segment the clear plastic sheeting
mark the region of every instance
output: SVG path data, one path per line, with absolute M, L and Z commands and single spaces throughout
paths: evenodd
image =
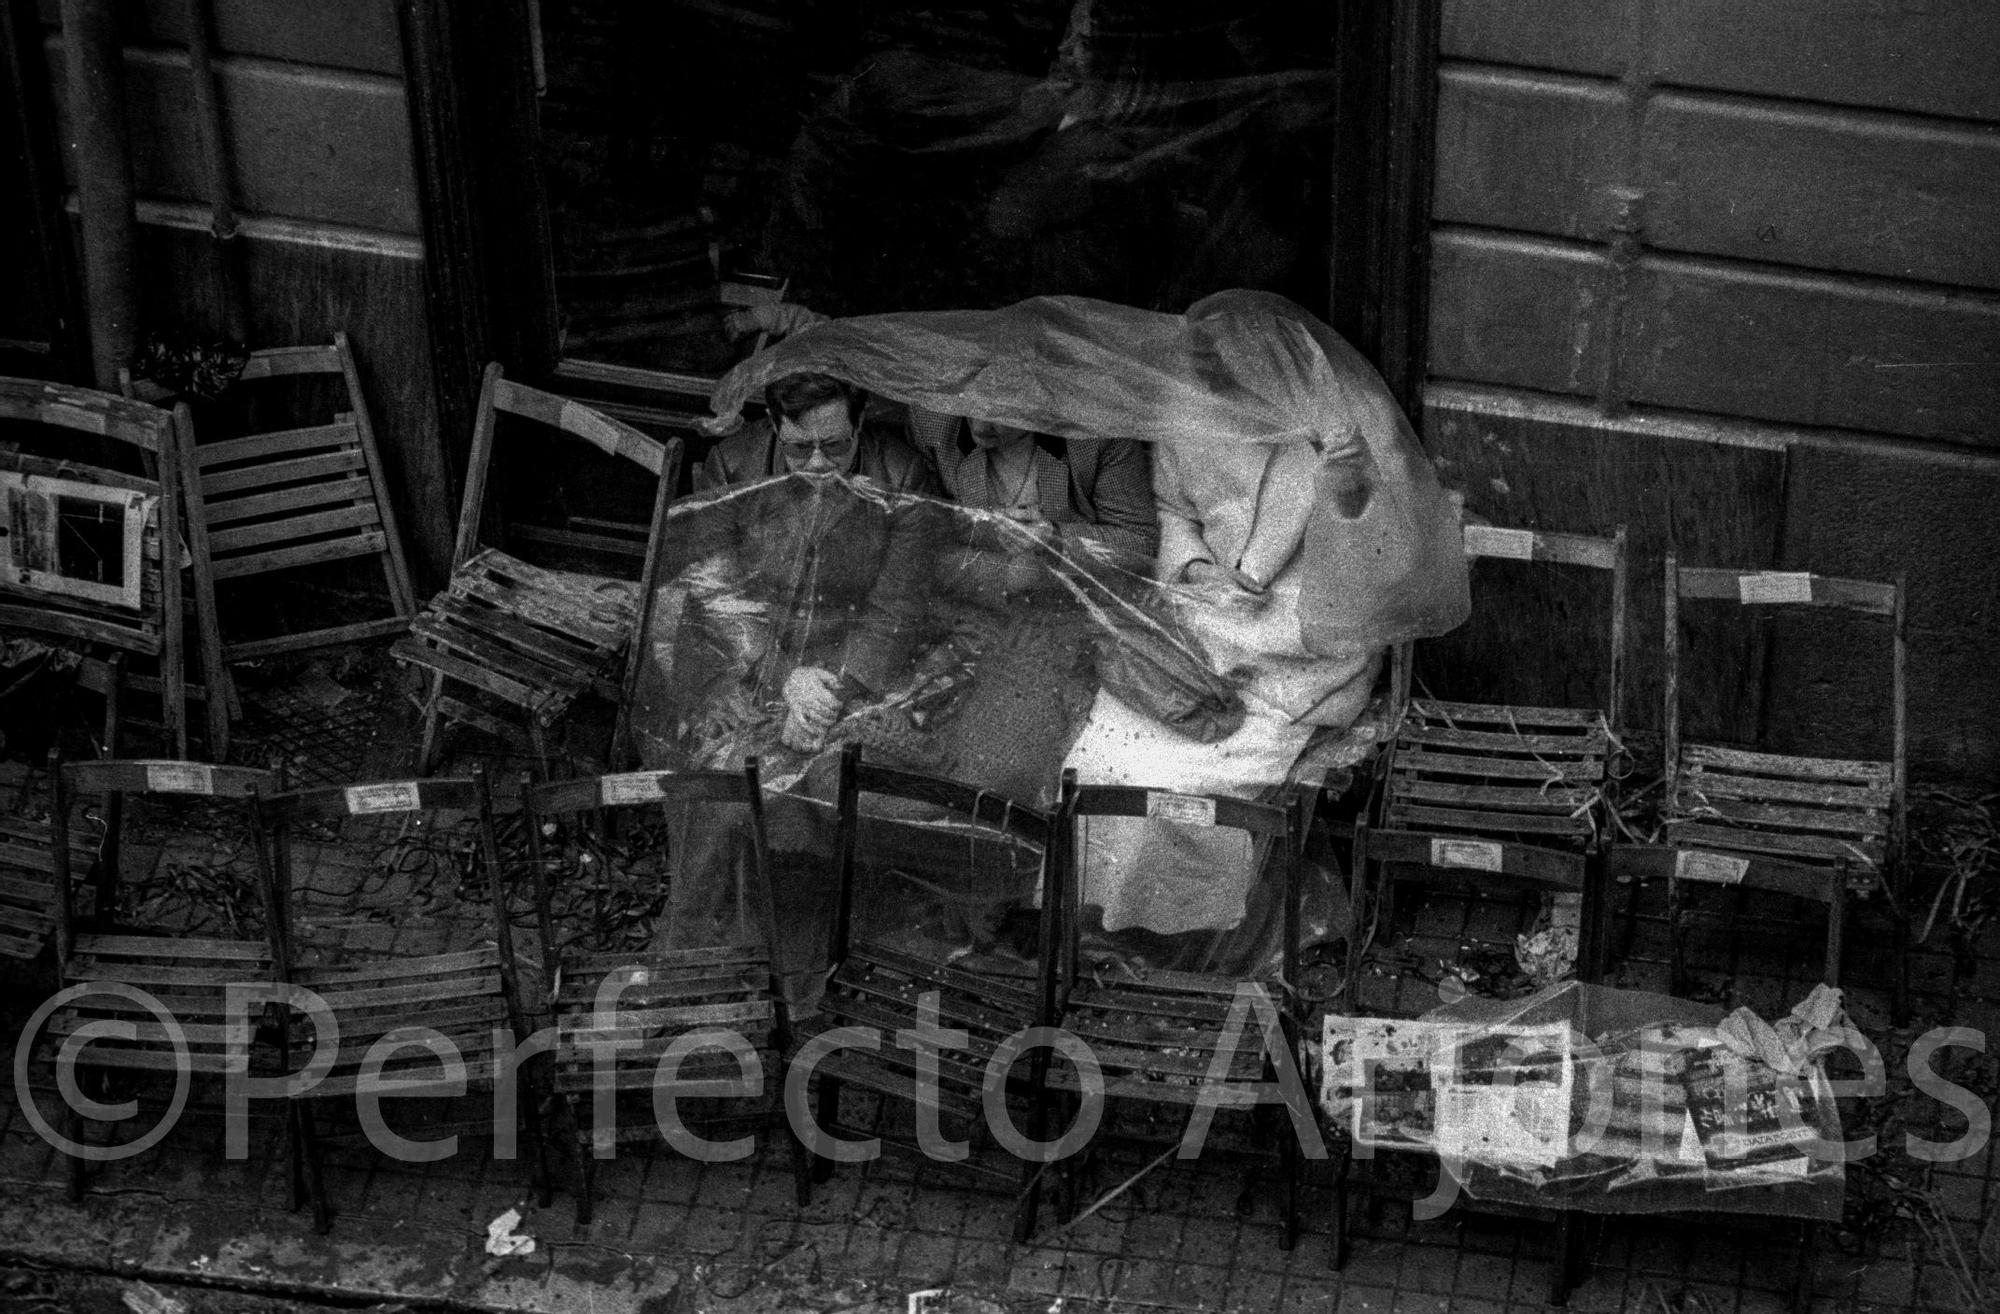
M 1328 657 L 1347 645 L 1379 646 L 1444 633 L 1464 621 L 1470 609 L 1458 496 L 1444 489 L 1387 387 L 1359 353 L 1313 315 L 1276 294 L 1237 289 L 1210 296 L 1178 316 L 1077 297 L 1042 297 L 995 311 L 948 311 L 866 316 L 814 325 L 748 360 L 720 380 L 712 400 L 719 428 L 728 429 L 768 382 L 802 371 L 832 373 L 893 401 L 1067 438 L 1123 438 L 1155 443 L 1155 479 L 1164 509 L 1228 533 L 1229 567 L 1285 596 L 1289 607 L 1259 612 L 1255 627 L 1287 629 L 1303 651 Z M 1218 629 L 1244 630 L 1252 619 L 1239 607 Z
M 1354 1137 L 1358 1153 L 1404 1150 L 1435 1154 L 1466 1195 L 1483 1202 L 1606 1213 L 1729 1212 L 1837 1221 L 1841 1217 L 1845 1178 L 1838 1111 L 1824 1069 L 1817 1064 L 1789 1077 L 1728 1042 L 1720 1009 L 1660 995 L 1569 983 L 1511 1002 L 1467 998 L 1412 1021 L 1329 1017 L 1314 1061 L 1325 1116 Z
M 1091 779 L 1129 778 L 1158 786 L 1267 798 L 1296 776 L 1353 765 L 1385 735 L 1370 690 L 1381 663 L 1367 650 L 1329 660 L 1293 654 L 1290 678 L 1315 669 L 1326 686 L 1302 705 L 1343 708 L 1338 721 L 1299 719 L 1262 695 L 1256 655 L 1211 641 L 1213 602 L 1198 589 L 1162 585 L 1120 566 L 1086 539 L 1043 541 L 1002 515 L 890 492 L 870 480 L 796 474 L 700 495 L 670 509 L 631 716 L 641 760 L 652 768 L 731 768 L 755 754 L 772 797 L 766 809 L 787 941 L 780 967 L 808 978 L 831 926 L 835 781 L 839 748 L 858 742 L 869 760 L 966 782 L 1027 805 L 1050 808 L 1065 764 Z M 868 935 L 920 935 L 942 950 L 1017 958 L 1031 951 L 1038 857 L 1010 841 L 914 808 L 866 819 L 856 922 Z M 1154 963 L 1228 964 L 1248 976 L 1276 958 L 1277 899 L 1257 885 L 1263 855 L 1209 853 L 1203 843 L 1235 837 L 1220 831 L 1183 843 L 1170 836 L 1086 837 L 1085 892 L 1111 931 L 1136 926 L 1139 940 L 1107 952 Z M 689 817 L 673 840 L 671 934 L 690 944 L 719 942 L 756 902 L 744 896 L 749 839 L 740 819 L 722 825 Z M 854 693 L 824 735 L 802 740 L 789 725 L 786 682 L 802 666 L 841 671 Z M 1323 875 L 1308 914 L 1318 934 L 1338 933 L 1343 912 Z M 1191 896 L 1217 890 L 1190 919 Z

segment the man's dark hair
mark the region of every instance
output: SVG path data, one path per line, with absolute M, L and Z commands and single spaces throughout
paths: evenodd
M 764 393 L 768 413 L 774 425 L 788 418 L 793 420 L 829 402 L 840 401 L 846 405 L 850 422 L 858 426 L 866 400 L 865 392 L 846 381 L 825 373 L 807 372 L 788 375 L 768 383 Z

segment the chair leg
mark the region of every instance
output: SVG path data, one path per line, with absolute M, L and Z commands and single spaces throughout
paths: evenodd
M 1033 1234 L 1038 1217 L 1044 1175 L 1052 1167 L 1052 1163 L 1038 1163 L 1024 1160 L 1023 1183 L 1015 1217 L 1013 1239 L 1018 1244 L 1025 1243 Z M 1030 1096 L 1030 1137 L 1038 1143 L 1046 1139 L 1048 1122 L 1047 1091 L 1038 1084 Z
M 1901 909 L 1894 916 L 1895 979 L 1892 983 L 1892 1022 L 1899 1026 L 1907 1024 L 1910 1014 L 1910 975 L 1909 968 L 1910 946 L 1910 921 L 1908 909 Z
M 542 1114 L 540 1093 L 532 1088 L 525 1092 L 523 1119 L 533 1143 L 535 1166 L 535 1183 L 539 1208 L 547 1208 L 552 1200 L 553 1192 L 548 1154 L 548 1140 Z
M 67 1176 L 67 1195 L 71 1203 L 80 1202 L 84 1196 L 86 1184 L 86 1160 L 80 1155 L 68 1155 Z M 65 1115 L 65 1136 L 80 1147 L 83 1142 L 83 1119 L 80 1113 L 70 1109 Z
M 545 782 L 553 778 L 551 772 L 551 756 L 548 746 L 546 732 L 531 711 L 526 718 L 527 731 L 532 751 L 537 761 L 538 779 Z
M 1281 1170 L 1284 1200 L 1280 1240 L 1281 1250 L 1288 1252 L 1294 1249 L 1301 1231 L 1302 1153 L 1295 1130 L 1287 1126 L 1281 1133 Z
M 1811 1303 L 1823 1230 L 1821 1223 L 1809 1220 L 1803 1222 L 1797 1260 L 1789 1303 L 1791 1309 L 1799 1314 L 1807 1310 Z
M 315 1231 L 321 1234 L 329 1233 L 332 1223 L 332 1212 L 324 1180 L 324 1168 L 321 1150 L 310 1105 L 304 1100 L 293 1100 L 292 1107 L 296 1130 L 304 1149 L 307 1188 L 313 1205 Z
M 1846 902 L 1845 876 L 1842 872 L 1835 877 L 1838 882 L 1828 901 L 1826 955 L 1823 970 L 1824 981 L 1830 986 L 1839 986 L 1844 945 Z
M 823 1133 L 837 1122 L 840 1099 L 840 1084 L 837 1079 L 822 1075 L 816 1097 L 816 1121 Z M 817 1155 L 811 1155 L 811 1178 L 814 1183 L 823 1183 L 831 1179 L 835 1165 L 833 1160 Z
M 1554 1262 L 1552 1268 L 1549 1304 L 1560 1307 L 1566 1305 L 1573 1289 L 1582 1279 L 1587 1256 L 1591 1228 L 1589 1217 L 1564 1210 L 1558 1216 Z
M 1676 875 L 1668 875 L 1668 902 L 1667 925 L 1670 960 L 1669 993 L 1677 996 L 1685 993 L 1687 986 L 1684 958 L 1683 929 L 1681 924 L 1683 895 L 1682 884 Z
M 577 1098 L 572 1093 L 561 1096 L 573 1146 L 575 1178 L 573 1182 L 576 1210 L 576 1224 L 580 1227 L 589 1226 L 593 1213 L 594 1165 L 591 1140 L 582 1121 Z
M 1350 1181 L 1352 1164 L 1351 1143 L 1343 1137 L 1335 1169 L 1334 1204 L 1331 1243 L 1331 1267 L 1337 1272 L 1342 1270 L 1348 1258 L 1349 1248 L 1348 1238 Z
M 440 673 L 431 672 L 414 766 L 415 774 L 420 777 L 428 776 L 435 762 L 441 724 L 439 705 L 443 691 L 443 678 Z

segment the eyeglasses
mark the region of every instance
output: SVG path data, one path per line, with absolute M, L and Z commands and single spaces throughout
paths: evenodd
M 816 453 L 836 461 L 846 456 L 852 448 L 855 440 L 852 434 L 840 437 L 820 440 L 781 441 L 779 445 L 789 461 L 807 461 Z

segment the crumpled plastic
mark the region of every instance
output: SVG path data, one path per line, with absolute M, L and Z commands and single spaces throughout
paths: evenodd
M 1776 1071 L 1793 1076 L 1801 1074 L 1822 1055 L 1842 1046 L 1849 1027 L 1840 990 L 1822 982 L 1784 1018 L 1774 1024 L 1765 1021 L 1747 1006 L 1739 1007 L 1717 1026 L 1719 1037 L 1737 1053 L 1758 1060 Z
M 863 316 L 817 324 L 746 360 L 719 380 L 711 399 L 717 433 L 737 426 L 743 406 L 774 380 L 805 370 L 832 374 L 894 401 L 1068 438 L 1126 438 L 1161 444 L 1231 448 L 1309 444 L 1315 455 L 1309 513 L 1262 517 L 1243 554 L 1272 562 L 1271 589 L 1293 597 L 1299 651 L 1329 656 L 1353 644 L 1383 645 L 1442 634 L 1462 623 L 1471 610 L 1458 496 L 1444 489 L 1387 387 L 1359 353 L 1305 309 L 1273 293 L 1235 289 L 1205 298 L 1178 316 L 1081 297 L 1039 297 L 997 310 L 917 312 Z M 1295 489 L 1268 489 L 1272 507 L 1291 501 Z
M 1725 1212 L 1830 1220 L 1842 1217 L 1845 1179 L 1839 1112 L 1824 1070 L 1813 1064 L 1787 1075 L 1723 1041 L 1719 1008 L 1662 995 L 1568 982 L 1511 1002 L 1468 996 L 1409 1021 L 1328 1017 L 1324 1036 L 1304 1056 L 1328 1121 L 1374 1149 L 1434 1156 L 1471 1200 L 1598 1213 Z M 1826 997 L 1818 997 L 1810 1016 L 1826 1019 Z

